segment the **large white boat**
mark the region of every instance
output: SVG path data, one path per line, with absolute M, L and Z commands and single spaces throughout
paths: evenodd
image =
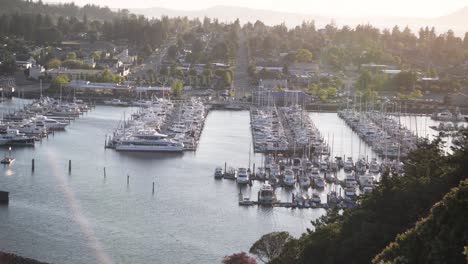
M 345 171 L 349 171 L 353 170 L 354 166 L 354 163 L 352 158 L 350 157 L 348 157 L 346 161 L 344 163 L 344 169 Z
M 122 101 L 119 99 L 111 99 L 113 100 L 108 100 L 104 101 L 104 104 L 108 105 L 117 106 L 129 106 L 129 103 Z
M 5 134 L 0 134 L 0 145 L 15 145 L 30 146 L 34 146 L 35 140 L 33 137 L 29 137 L 21 133 L 19 133 L 19 131 L 15 129 L 7 129 L 7 133 Z
M 261 188 L 258 193 L 258 202 L 261 204 L 269 204 L 273 203 L 276 199 L 276 196 L 274 190 L 270 184 L 266 183 L 261 187 Z
M 167 138 L 167 135 L 156 133 L 151 134 L 138 134 L 127 137 L 120 140 L 116 143 L 115 149 L 118 151 L 131 151 L 154 152 L 182 152 L 184 149 L 184 144 Z
M 250 182 L 249 175 L 249 174 L 246 168 L 239 168 L 237 171 L 237 178 L 236 180 L 238 184 L 248 184 Z
M 290 187 L 294 187 L 296 181 L 295 179 L 293 170 L 289 169 L 286 169 L 284 173 L 284 181 L 283 181 L 285 186 Z
M 35 125 L 39 127 L 44 127 L 49 130 L 64 130 L 68 123 L 66 123 L 60 122 L 54 119 L 43 116 L 38 115 L 35 119 Z

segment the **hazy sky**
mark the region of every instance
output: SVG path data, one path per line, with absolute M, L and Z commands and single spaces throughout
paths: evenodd
M 287 1 L 283 0 L 182 0 L 80 0 L 74 0 L 76 4 L 81 5 L 91 3 L 108 6 L 112 8 L 130 8 L 153 7 L 163 7 L 167 8 L 189 10 L 202 9 L 218 5 L 227 5 L 266 9 L 278 11 L 294 12 L 318 14 L 329 14 L 357 16 L 376 15 L 408 16 L 413 17 L 435 17 L 447 14 L 463 7 L 468 6 L 468 0 L 361 0 L 291 0 Z M 46 2 L 70 2 L 71 0 L 46 0 Z

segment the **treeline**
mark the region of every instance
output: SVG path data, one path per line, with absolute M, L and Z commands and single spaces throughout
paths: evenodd
M 268 256 L 268 263 L 368 263 L 372 262 L 377 263 L 465 263 L 464 247 L 468 244 L 468 228 L 466 218 L 467 201 L 466 194 L 468 163 L 468 132 L 465 131 L 461 140 L 452 149 L 452 154 L 445 155 L 442 139 L 438 138 L 431 142 L 427 141 L 420 143 L 417 149 L 410 154 L 404 164 L 404 174 L 398 175 L 384 174 L 379 185 L 372 193 L 361 198 L 356 208 L 345 210 L 341 215 L 337 209 L 329 211 L 327 215 L 312 223 L 316 230 L 309 230 L 298 239 L 288 237 L 281 243 L 275 240 L 271 242 L 266 237 L 251 248 L 251 253 L 264 258 Z M 460 189 L 448 194 L 442 202 L 437 204 L 451 189 L 458 186 L 462 182 Z M 281 245 L 280 249 L 271 249 L 271 245 Z M 258 244 L 270 246 L 258 248 Z M 423 220 L 415 225 L 417 221 L 424 218 Z M 396 238 L 396 242 L 391 244 Z
M 118 13 L 114 12 L 109 7 L 101 7 L 96 5 L 88 4 L 82 7 L 77 6 L 73 2 L 61 4 L 48 4 L 44 3 L 40 0 L 39 1 L 25 0 L 0 0 L 0 14 L 12 14 L 16 13 L 35 14 L 39 14 L 48 15 L 55 19 L 56 16 L 73 17 L 81 17 L 86 16 L 91 19 L 96 20 L 110 20 L 118 16 Z
M 445 196 L 443 200 L 435 204 L 431 209 L 429 216 L 417 222 L 416 226 L 397 236 L 397 239 L 388 246 L 378 255 L 373 259 L 373 263 L 458 263 L 463 263 L 463 258 L 460 251 L 463 250 L 459 245 L 465 245 L 464 252 L 465 258 L 468 262 L 468 247 L 467 242 L 468 238 L 461 235 L 466 233 L 468 229 L 468 180 L 464 180 L 458 187 L 453 189 Z
M 416 33 L 411 31 L 408 27 L 401 29 L 397 26 L 392 29 L 381 30 L 371 25 L 359 25 L 354 28 L 348 26 L 338 27 L 333 24 L 328 24 L 322 29 L 317 29 L 314 22 L 306 22 L 289 30 L 284 24 L 273 26 L 267 26 L 258 20 L 255 24 L 248 23 L 244 27 L 249 34 L 249 45 L 251 54 L 254 58 L 275 56 L 282 52 L 295 52 L 304 49 L 316 54 L 315 59 L 319 58 L 324 62 L 336 69 L 340 70 L 349 65 L 359 65 L 365 63 L 376 63 L 402 65 L 414 65 L 425 66 L 433 64 L 440 66 L 457 65 L 468 58 L 468 31 L 463 38 L 455 36 L 452 30 L 441 34 L 436 32 L 435 28 L 422 28 Z M 295 57 L 286 57 L 286 63 Z

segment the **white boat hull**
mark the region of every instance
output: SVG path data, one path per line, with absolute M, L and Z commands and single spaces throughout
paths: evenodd
M 145 152 L 181 152 L 185 149 L 183 147 L 179 147 L 151 146 L 146 146 L 126 145 L 118 145 L 114 148 L 118 151 L 126 151 Z

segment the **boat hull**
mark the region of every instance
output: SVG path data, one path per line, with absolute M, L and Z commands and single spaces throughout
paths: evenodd
M 160 146 L 156 147 L 152 146 L 144 146 L 124 145 L 118 145 L 114 148 L 118 151 L 124 151 L 143 152 L 183 152 L 184 148 L 182 147 L 164 147 Z

